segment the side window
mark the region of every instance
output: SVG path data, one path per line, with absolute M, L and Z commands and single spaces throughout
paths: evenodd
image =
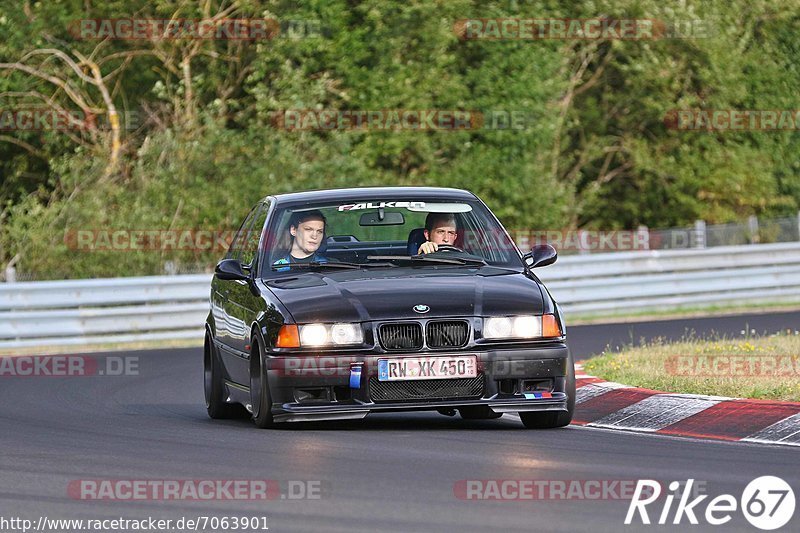
M 251 210 L 234 237 L 226 257 L 228 259 L 240 259 L 241 253 L 249 230 L 252 225 L 256 213 L 261 207 L 261 203 Z
M 268 212 L 268 204 L 260 204 L 256 209 L 252 224 L 243 241 L 243 247 L 240 258 L 240 262 L 244 265 L 254 266 L 254 262 L 259 250 L 259 244 L 262 233 Z

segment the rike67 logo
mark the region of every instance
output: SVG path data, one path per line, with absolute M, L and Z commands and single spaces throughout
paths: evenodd
M 669 523 L 676 525 L 681 523 L 684 517 L 690 524 L 699 525 L 698 515 L 707 523 L 713 525 L 723 525 L 729 522 L 738 508 L 750 524 L 761 530 L 775 530 L 787 524 L 793 516 L 796 503 L 793 490 L 783 479 L 773 476 L 763 476 L 753 480 L 747 485 L 738 501 L 733 495 L 725 494 L 719 495 L 707 502 L 703 513 L 701 504 L 709 496 L 699 495 L 690 500 L 694 479 L 688 479 L 685 484 L 674 481 L 668 485 L 670 493 L 666 495 L 662 509 L 655 523 L 661 525 Z M 647 507 L 658 500 L 662 491 L 660 482 L 653 480 L 639 480 L 625 519 L 625 524 L 629 526 L 637 515 L 642 524 L 651 524 L 651 520 Z M 673 514 L 672 505 L 677 496 L 678 501 Z M 683 492 L 678 492 L 683 485 Z

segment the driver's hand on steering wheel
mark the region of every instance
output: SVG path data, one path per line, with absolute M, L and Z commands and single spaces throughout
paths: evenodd
M 435 243 L 429 241 L 422 244 L 417 252 L 420 254 L 426 254 L 436 252 L 438 249 L 438 245 Z

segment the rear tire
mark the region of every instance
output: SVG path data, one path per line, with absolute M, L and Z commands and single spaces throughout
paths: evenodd
M 576 389 L 574 363 L 571 353 L 568 359 L 568 363 L 565 392 L 568 394 L 567 411 L 547 412 L 519 412 L 519 415 L 525 427 L 529 429 L 546 429 L 562 427 L 566 426 L 570 424 L 574 414 Z
M 268 385 L 267 373 L 262 356 L 262 352 L 258 342 L 255 338 L 252 343 L 252 347 L 250 363 L 250 388 L 252 412 L 252 418 L 257 427 L 264 429 L 276 427 L 277 423 L 274 420 L 272 412 L 272 403 Z
M 239 404 L 233 404 L 225 402 L 225 387 L 223 381 L 223 374 L 217 351 L 208 333 L 205 335 L 204 348 L 204 385 L 205 399 L 208 416 L 213 419 L 225 419 L 242 418 L 248 415 L 244 407 Z

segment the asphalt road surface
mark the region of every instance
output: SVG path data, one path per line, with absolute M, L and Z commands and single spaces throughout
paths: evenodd
M 182 349 L 120 353 L 96 356 L 101 369 L 109 358 L 125 357 L 138 374 L 124 376 L 0 377 L 0 519 L 50 519 L 196 519 L 200 517 L 261 517 L 270 531 L 621 531 L 684 531 L 688 528 L 685 515 L 681 525 L 645 526 L 637 516 L 632 526 L 623 526 L 631 495 L 620 490 L 645 477 L 663 482 L 694 480 L 708 497 L 695 508 L 700 522 L 692 531 L 756 531 L 737 509 L 725 526 L 708 526 L 703 515 L 710 498 L 729 493 L 738 500 L 748 482 L 760 476 L 777 475 L 788 481 L 800 498 L 800 450 L 739 443 L 712 442 L 575 427 L 543 431 L 525 430 L 513 415 L 490 421 L 469 421 L 432 414 L 371 415 L 363 421 L 292 426 L 290 430 L 258 430 L 248 420 L 214 421 L 207 418 L 203 403 L 201 349 Z M 197 501 L 169 499 L 103 500 L 91 499 L 103 495 L 93 480 L 137 480 L 270 480 L 270 487 L 279 482 L 281 495 L 272 491 L 268 500 L 227 500 Z M 490 483 L 477 480 L 535 480 L 546 487 L 543 499 L 479 500 L 478 496 L 497 496 Z M 648 507 L 650 519 L 657 522 L 666 501 L 663 497 Z M 608 486 L 607 499 L 597 499 L 591 481 Z M 800 531 L 800 508 L 783 531 Z M 568 500 L 557 491 L 560 485 L 578 489 Z M 671 525 L 679 497 L 675 497 L 667 520 Z M 506 496 L 515 496 L 516 485 L 506 484 Z M 465 498 L 466 479 L 472 481 L 470 499 Z M 569 334 L 580 338 L 581 328 L 575 328 Z
M 639 345 L 644 341 L 651 341 L 658 338 L 674 341 L 690 338 L 722 338 L 741 337 L 744 331 L 751 335 L 764 335 L 789 330 L 793 332 L 800 329 L 800 310 L 776 313 L 758 314 L 742 314 L 712 317 L 703 317 L 637 322 L 590 325 L 569 327 L 569 316 L 566 317 L 569 343 L 572 352 L 583 358 L 599 353 L 608 348 L 614 351 L 629 345 Z

